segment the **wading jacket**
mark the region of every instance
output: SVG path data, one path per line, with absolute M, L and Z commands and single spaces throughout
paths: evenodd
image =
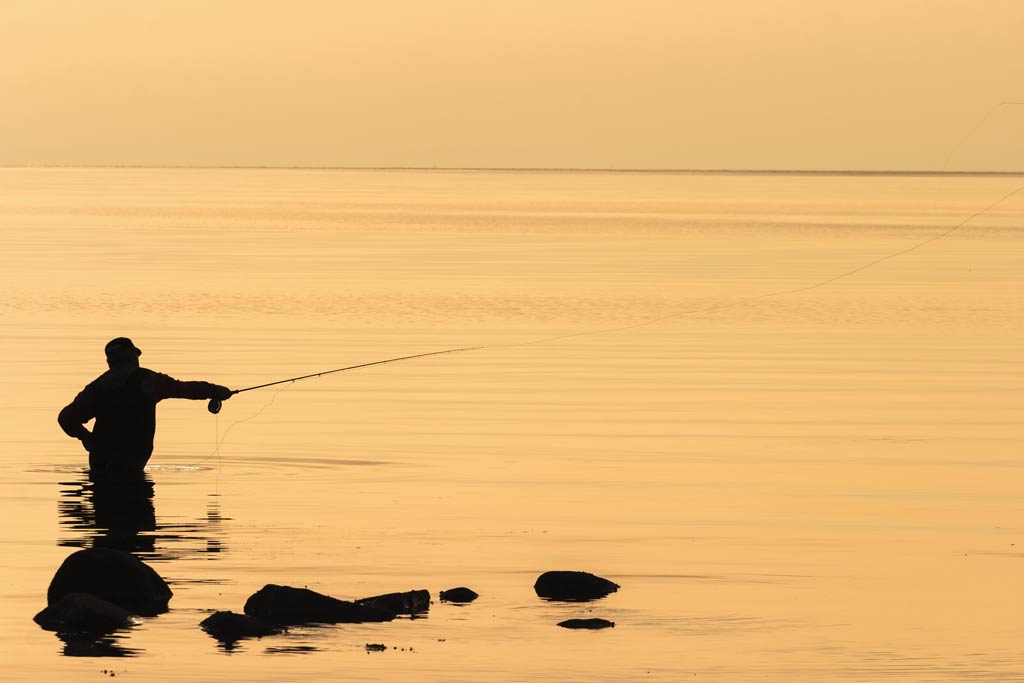
M 111 368 L 85 387 L 68 406 L 59 413 L 58 422 L 65 433 L 81 440 L 89 453 L 90 469 L 94 471 L 115 470 L 141 470 L 151 456 L 154 445 L 156 403 L 167 398 L 204 399 L 215 398 L 227 391 L 224 387 L 201 381 L 181 381 L 164 374 L 131 364 Z M 96 419 L 91 434 L 83 425 L 91 419 Z

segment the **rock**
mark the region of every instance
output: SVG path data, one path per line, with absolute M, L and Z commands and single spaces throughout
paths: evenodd
M 173 594 L 164 580 L 150 567 L 129 553 L 108 548 L 90 548 L 75 552 L 67 558 L 58 570 L 50 584 L 47 595 L 48 604 L 52 605 L 66 595 L 73 593 L 86 593 L 96 596 L 139 615 L 151 616 L 167 611 L 167 605 Z
M 439 596 L 442 602 L 464 603 L 468 603 L 473 601 L 480 596 L 474 591 L 465 587 L 458 587 L 441 592 Z
M 428 591 L 420 589 L 401 593 L 393 593 L 360 599 L 355 601 L 357 605 L 374 607 L 382 609 L 398 614 L 408 614 L 413 615 L 430 610 L 430 595 Z
M 382 652 L 387 650 L 387 646 L 384 644 L 380 644 L 368 643 L 364 646 L 367 652 Z
M 246 638 L 281 634 L 282 629 L 265 623 L 254 617 L 229 611 L 218 611 L 200 622 L 200 627 L 209 634 L 221 642 L 233 642 Z
M 34 616 L 34 621 L 46 630 L 69 634 L 106 634 L 123 627 L 131 625 L 132 614 L 127 610 L 97 596 L 84 593 L 68 593 Z
M 600 618 L 590 618 L 588 619 L 570 619 L 557 624 L 558 626 L 569 629 L 601 629 L 614 627 L 616 623 Z
M 275 625 L 300 624 L 309 622 L 338 623 L 382 622 L 392 620 L 397 616 L 395 612 L 370 605 L 362 605 L 333 598 L 308 589 L 269 584 L 248 598 L 244 608 L 245 614 Z
M 539 597 L 555 600 L 576 601 L 585 601 L 601 598 L 617 590 L 619 585 L 601 577 L 589 573 L 577 571 L 549 571 L 541 575 L 535 583 L 534 588 Z

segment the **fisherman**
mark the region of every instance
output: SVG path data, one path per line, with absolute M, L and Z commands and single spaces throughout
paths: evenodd
M 58 423 L 66 434 L 80 440 L 89 454 L 90 472 L 141 472 L 152 454 L 154 443 L 156 403 L 166 398 L 207 399 L 227 400 L 233 393 L 227 387 L 200 381 L 181 381 L 139 366 L 140 351 L 129 338 L 119 337 L 106 344 L 105 353 L 109 369 L 88 385 L 59 414 Z M 95 423 L 91 432 L 83 425 L 95 417 Z

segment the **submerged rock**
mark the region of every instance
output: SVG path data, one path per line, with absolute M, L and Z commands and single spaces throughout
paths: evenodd
M 473 601 L 479 597 L 478 593 L 466 587 L 458 587 L 444 591 L 441 591 L 440 596 L 441 601 L 445 602 L 462 603 L 468 603 Z
M 601 629 L 614 627 L 616 623 L 600 618 L 590 618 L 588 619 L 571 619 L 558 623 L 558 626 L 569 629 Z
M 85 593 L 68 593 L 35 615 L 34 621 L 46 630 L 67 634 L 89 634 L 102 635 L 130 625 L 132 614 L 127 610 L 97 596 Z
M 151 616 L 167 611 L 167 605 L 173 594 L 165 581 L 150 567 L 129 553 L 108 548 L 90 548 L 78 551 L 67 557 L 51 581 L 47 595 L 48 604 L 52 605 L 66 595 L 74 593 L 85 593 L 93 595 L 137 614 Z
M 393 620 L 397 616 L 395 612 L 371 605 L 362 605 L 333 598 L 308 589 L 269 584 L 248 598 L 244 608 L 245 614 L 265 621 L 269 623 L 282 625 L 312 622 L 329 623 L 346 623 L 381 622 Z
M 574 571 L 551 571 L 543 573 L 536 581 L 534 587 L 538 596 L 552 600 L 583 601 L 598 599 L 618 590 L 619 585 L 601 577 L 586 572 Z
M 200 627 L 209 634 L 221 642 L 233 642 L 246 638 L 267 636 L 281 633 L 283 629 L 266 623 L 254 617 L 229 611 L 218 611 L 200 622 Z
M 430 593 L 426 590 L 421 589 L 405 592 L 385 594 L 356 600 L 355 604 L 363 606 L 375 607 L 398 614 L 408 614 L 413 615 L 430 610 Z

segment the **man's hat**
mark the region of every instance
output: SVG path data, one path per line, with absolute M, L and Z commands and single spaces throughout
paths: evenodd
M 129 338 L 124 337 L 120 337 L 111 340 L 106 345 L 104 350 L 107 360 L 112 360 L 136 357 L 141 355 L 141 350 L 138 349 Z

